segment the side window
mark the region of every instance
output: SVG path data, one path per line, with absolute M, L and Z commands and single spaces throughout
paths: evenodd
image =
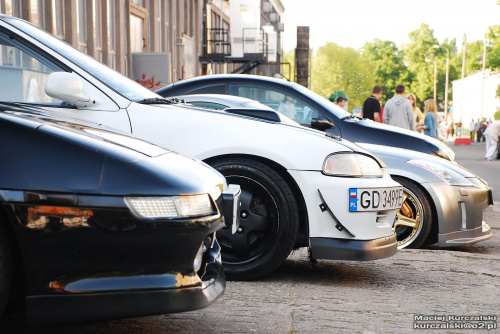
M 50 61 L 18 41 L 10 38 L 0 31 L 0 101 L 17 102 L 40 104 L 60 104 L 61 101 L 52 98 L 45 94 L 44 86 L 49 74 L 55 71 L 62 71 L 62 69 Z
M 310 127 L 312 118 L 318 118 L 318 111 L 310 105 L 297 97 L 297 94 L 293 93 L 289 93 L 279 89 L 269 86 L 246 84 L 229 84 L 229 94 L 232 95 L 244 97 L 257 101 L 268 106 L 284 115 L 301 124 Z
M 225 85 L 217 85 L 213 86 L 210 86 L 197 89 L 189 92 L 189 94 L 226 94 L 225 87 Z

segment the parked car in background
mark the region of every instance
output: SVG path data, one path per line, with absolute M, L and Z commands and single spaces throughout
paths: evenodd
M 398 213 L 398 218 L 394 226 L 397 236 L 398 248 L 417 248 L 438 242 L 438 246 L 443 247 L 474 243 L 490 238 L 492 234 L 490 227 L 483 220 L 483 210 L 493 203 L 491 188 L 478 176 L 466 170 L 454 162 L 419 152 L 379 145 L 363 144 L 363 147 L 383 160 L 392 178 L 403 185 L 403 204 Z M 193 94 L 179 97 L 183 100 L 202 106 L 208 106 L 216 100 L 218 108 L 227 107 L 237 107 L 243 103 L 235 104 L 236 99 L 242 99 L 231 95 L 213 94 Z M 245 105 L 251 105 L 247 99 L 243 99 Z M 292 122 L 299 125 L 285 117 L 288 123 Z
M 362 144 L 365 148 L 386 163 L 391 177 L 404 186 L 404 200 L 395 223 L 395 229 L 398 241 L 398 248 L 410 247 L 415 248 L 428 244 L 438 243 L 438 247 L 446 247 L 476 243 L 488 239 L 492 236 L 492 231 L 488 224 L 483 221 L 483 210 L 493 204 L 492 190 L 482 178 L 457 164 L 440 158 L 409 150 L 369 144 Z
M 409 149 L 437 156 L 449 160 L 454 160 L 454 152 L 444 143 L 434 138 L 412 131 L 385 124 L 378 123 L 352 115 L 323 97 L 298 84 L 275 78 L 251 75 L 224 74 L 197 77 L 172 83 L 156 91 L 160 96 L 167 97 L 194 94 L 226 94 L 244 97 L 258 101 L 278 111 L 280 103 L 284 100 L 286 96 L 292 97 L 295 108 L 295 115 L 291 118 L 302 125 L 331 133 L 356 143 L 368 143 Z
M 19 103 L 38 104 L 47 115 L 59 115 L 93 121 L 133 135 L 203 161 L 214 167 L 225 176 L 229 183 L 241 185 L 240 225 L 234 235 L 229 228 L 218 231 L 217 235 L 221 248 L 224 271 L 230 279 L 250 280 L 269 274 L 284 262 L 294 247 L 310 247 L 312 259 L 370 260 L 392 256 L 397 252 L 396 237 L 391 228 L 402 202 L 402 187 L 389 177 L 382 162 L 362 148 L 336 136 L 282 123 L 279 114 L 273 110 L 241 109 L 230 112 L 175 105 L 151 91 L 124 77 L 51 35 L 22 20 L 0 15 L 0 44 L 15 54 L 21 54 L 25 61 L 18 67 L 0 67 L 0 77 L 10 75 L 12 80 L 0 90 L 0 99 Z M 382 207 L 373 208 L 371 198 L 379 194 L 385 197 Z M 39 87 L 38 94 L 29 94 L 31 87 Z
M 214 233 L 229 223 L 223 217 L 232 218 L 233 206 L 239 199 L 239 186 L 228 187 L 224 178 L 209 166 L 132 137 L 104 130 L 96 125 L 41 114 L 36 110 L 0 103 L 0 157 L 4 163 L 0 164 L 0 318 L 9 299 L 25 300 L 28 321 L 34 324 L 60 324 L 187 311 L 209 306 L 224 292 L 225 284 L 220 255 L 220 248 Z

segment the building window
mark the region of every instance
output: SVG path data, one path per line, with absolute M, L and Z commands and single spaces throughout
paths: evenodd
M 156 16 L 155 25 L 156 34 L 155 43 L 155 51 L 160 52 L 161 52 L 162 48 L 163 35 L 162 26 L 162 15 L 161 5 L 162 1 L 160 0 L 156 0 L 155 3 L 155 18 Z
M 130 15 L 130 32 L 131 36 L 130 37 L 131 43 L 130 48 L 132 53 L 139 52 L 143 52 L 144 44 L 144 20 L 139 17 L 134 15 Z
M 63 39 L 64 39 L 64 4 L 63 0 L 52 0 L 52 8 L 53 28 L 53 32 L 58 38 Z
M 16 17 L 21 17 L 21 1 L 15 0 L 3 0 L 5 1 L 0 1 L 0 4 L 1 12 L 8 15 Z
M 86 0 L 77 0 L 77 25 L 78 45 L 78 49 L 86 53 L 87 49 L 87 23 Z
M 107 21 L 109 22 L 108 26 L 109 30 L 108 29 L 109 52 L 109 56 L 108 63 L 110 68 L 116 69 L 116 44 L 117 40 L 116 33 L 116 25 L 119 21 L 116 15 L 116 7 L 115 0 L 111 0 L 107 2 Z
M 144 7 L 144 0 L 131 0 L 132 3 L 138 6 Z
M 134 53 L 139 52 L 144 52 L 147 48 L 146 42 L 147 30 L 147 16 L 148 14 L 146 8 L 135 5 L 131 3 L 130 8 L 130 52 Z
M 102 38 L 101 15 L 101 1 L 99 0 L 93 0 L 93 15 L 94 37 L 95 53 L 95 58 L 101 62 L 102 62 Z

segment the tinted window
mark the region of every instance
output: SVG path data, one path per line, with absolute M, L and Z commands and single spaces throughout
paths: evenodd
M 270 86 L 250 84 L 229 84 L 229 94 L 232 95 L 244 97 L 255 100 L 270 107 L 297 122 L 303 125 L 310 126 L 312 118 L 317 118 L 319 115 L 318 111 L 309 104 L 298 98 L 297 94 L 290 93 Z
M 213 86 L 205 87 L 194 90 L 189 92 L 189 94 L 226 94 L 225 87 L 225 85 L 215 85 Z

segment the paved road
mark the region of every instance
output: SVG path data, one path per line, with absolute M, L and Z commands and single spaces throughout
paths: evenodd
M 71 327 L 28 330 L 16 316 L 11 316 L 4 324 L 5 332 L 0 326 L 0 332 L 63 333 L 228 333 L 475 333 L 485 332 L 494 333 L 499 331 L 452 329 L 445 330 L 415 329 L 415 316 L 500 316 L 500 209 L 499 205 L 485 211 L 485 220 L 491 224 L 496 233 L 492 239 L 478 244 L 443 250 L 431 247 L 423 250 L 403 250 L 391 258 L 369 262 L 319 261 L 314 267 L 309 263 L 305 249 L 293 253 L 282 268 L 264 280 L 253 282 L 228 282 L 226 291 L 219 301 L 210 307 L 195 312 L 114 321 Z M 483 160 L 484 144 L 474 144 L 470 146 L 453 147 L 457 154 L 456 160 L 469 169 L 478 173 L 500 191 L 500 161 L 487 162 Z M 454 323 L 460 323 L 464 326 L 482 326 L 479 322 L 463 321 L 453 321 L 443 322 L 436 320 L 429 323 L 445 326 Z M 481 323 L 485 326 L 499 323 L 499 320 Z M 494 195 L 500 203 L 500 195 L 497 190 Z

